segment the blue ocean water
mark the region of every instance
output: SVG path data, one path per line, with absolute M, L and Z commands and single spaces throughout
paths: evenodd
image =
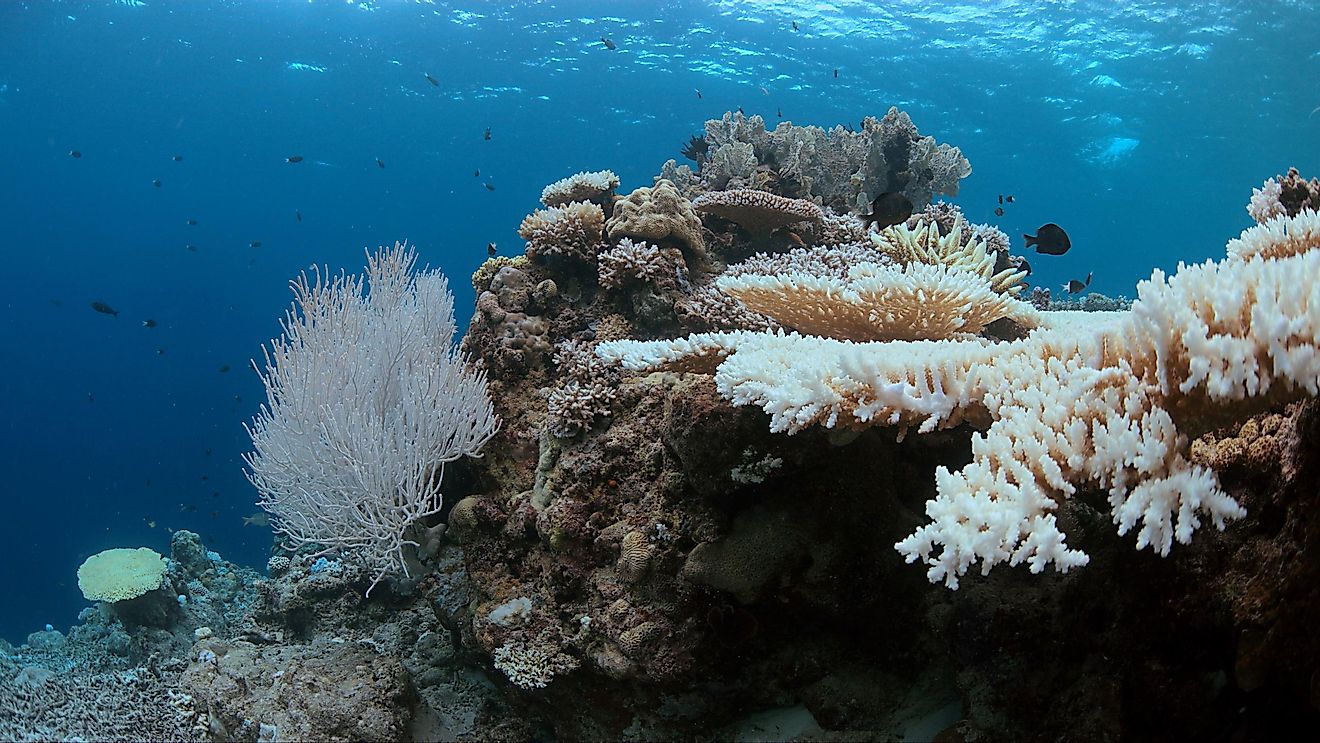
M 972 220 L 997 224 L 1015 238 L 1049 221 L 1066 226 L 1075 247 L 1064 257 L 1034 257 L 1032 282 L 1049 287 L 1094 272 L 1093 290 L 1128 295 L 1153 269 L 1220 256 L 1224 242 L 1250 223 L 1243 208 L 1253 186 L 1294 164 L 1309 176 L 1320 167 L 1320 2 L 853 2 L 336 2 L 115 0 L 0 2 L 0 244 L 3 248 L 0 409 L 0 558 L 6 598 L 0 606 L 0 636 L 15 641 L 48 623 L 64 629 L 85 605 L 74 574 L 85 556 L 110 547 L 168 548 L 170 530 L 191 529 L 230 560 L 260 566 L 270 552 L 271 532 L 242 521 L 258 509 L 239 460 L 263 389 L 251 365 L 289 305 L 288 280 L 313 262 L 358 272 L 366 249 L 406 238 L 450 276 L 462 328 L 475 300 L 468 279 L 494 240 L 506 256 L 522 252 L 516 229 L 546 184 L 580 170 L 614 169 L 625 192 L 650 181 L 705 120 L 735 108 L 804 125 L 853 124 L 897 104 L 924 133 L 961 148 L 974 167 L 956 200 Z M 1003 218 L 993 215 L 999 193 L 1016 196 Z

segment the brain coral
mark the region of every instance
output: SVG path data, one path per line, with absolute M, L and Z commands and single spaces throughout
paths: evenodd
M 120 548 L 103 551 L 87 558 L 77 571 L 79 587 L 87 600 L 114 602 L 136 598 L 161 587 L 167 566 L 163 557 L 151 549 L 143 547 L 135 549 Z
M 653 243 L 674 240 L 686 246 L 690 256 L 702 263 L 707 262 L 700 221 L 690 202 L 680 194 L 672 183 L 662 180 L 652 187 L 641 187 L 615 203 L 612 217 L 605 224 L 612 241 L 624 237 L 649 241 Z

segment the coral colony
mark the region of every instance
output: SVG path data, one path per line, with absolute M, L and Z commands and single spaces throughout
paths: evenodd
M 1319 653 L 1308 639 L 1318 600 L 1301 550 L 1320 536 L 1298 501 L 1314 496 L 1320 308 L 1320 183 L 1293 171 L 1268 181 L 1249 199 L 1254 225 L 1229 242 L 1224 257 L 1142 280 L 1129 310 L 1051 311 L 1028 288 L 1029 270 L 999 229 L 969 222 L 951 198 L 972 168 L 960 151 L 923 134 L 894 108 L 854 130 L 778 124 L 731 112 L 684 148 L 693 165 L 665 162 L 655 182 L 625 192 L 612 171 L 581 172 L 549 185 L 519 228 L 525 254 L 490 257 L 473 276 L 477 310 L 461 346 L 453 347 L 453 301 L 442 275 L 417 270 L 405 244 L 370 254 L 366 278 L 318 273 L 294 282 L 297 302 L 263 367 L 269 398 L 253 425 L 249 473 L 283 546 L 261 578 L 207 553 L 196 536 L 179 531 L 169 561 L 149 550 L 115 550 L 90 558 L 77 577 L 93 608 L 69 636 L 41 631 L 0 660 L 15 682 L 0 700 L 0 737 L 283 739 L 528 738 L 602 739 L 846 734 L 1008 738 L 1210 735 L 1239 724 L 1248 738 L 1275 723 L 1232 718 L 1245 695 L 1270 693 L 1304 708 Z M 883 195 L 913 212 L 904 222 L 869 226 L 870 208 Z M 81 696 L 100 704 L 93 726 L 57 712 Z

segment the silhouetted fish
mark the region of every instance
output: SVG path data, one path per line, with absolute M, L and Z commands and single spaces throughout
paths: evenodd
M 1025 246 L 1030 247 L 1035 246 L 1038 253 L 1054 255 L 1063 255 L 1069 250 L 1071 246 L 1069 237 L 1063 229 L 1054 223 L 1047 223 L 1038 229 L 1036 236 L 1024 234 Z
M 1014 196 L 1012 195 L 1008 195 L 1004 197 L 1004 198 L 1007 203 L 1014 203 Z
M 82 154 L 79 150 L 72 150 L 68 153 L 70 157 L 77 159 L 81 158 Z
M 301 223 L 302 221 L 302 216 L 299 210 L 295 209 L 295 215 L 297 222 Z
M 262 247 L 262 242 L 258 240 L 255 240 L 250 243 L 250 248 L 258 248 Z
M 1073 279 L 1063 285 L 1063 289 L 1070 294 L 1076 294 L 1081 292 L 1088 287 L 1091 282 L 1092 277 L 1092 273 L 1088 272 L 1085 282 Z
M 304 159 L 304 157 L 300 155 L 295 155 L 286 157 L 286 163 L 294 164 L 302 162 Z
M 157 188 L 160 188 L 162 184 L 161 185 L 161 180 L 157 179 L 152 180 L 152 185 Z
M 1004 198 L 1003 194 L 999 194 L 998 197 L 998 204 L 1001 205 L 1004 203 Z
M 480 177 L 481 172 L 479 169 L 475 169 L 474 172 L 474 177 Z
M 777 108 L 777 118 L 783 118 L 782 109 L 783 108 Z
M 183 156 L 179 154 L 176 154 L 172 156 L 172 160 L 176 162 L 180 162 L 183 160 Z
M 913 214 L 913 203 L 900 192 L 885 192 L 874 199 L 871 205 L 871 213 L 861 217 L 869 230 L 872 225 L 877 229 L 883 229 L 904 222 Z
M 483 185 L 489 191 L 494 191 L 496 187 L 493 183 L 488 181 Z
M 995 215 L 1001 217 L 1005 214 L 1004 210 L 1002 206 L 995 208 L 994 213 Z
M 165 354 L 165 349 L 162 347 L 156 349 L 156 355 L 161 356 Z
M 186 219 L 186 224 L 190 226 L 196 226 L 198 223 L 198 221 L 194 219 Z
M 375 161 L 379 168 L 383 169 L 385 168 L 385 164 L 383 162 L 380 158 L 376 158 Z
M 840 69 L 836 68 L 833 71 L 833 77 L 837 79 L 839 76 L 839 70 Z
M 143 327 L 148 328 L 153 328 L 157 327 L 157 322 L 153 319 L 147 319 L 142 322 Z
M 601 41 L 608 50 L 614 50 L 617 48 L 615 43 L 610 39 L 606 37 L 601 37 Z
M 792 28 L 795 32 L 800 30 L 797 22 L 792 20 L 791 25 L 792 23 Z
M 425 78 L 429 82 L 434 86 L 439 86 L 440 84 L 438 80 L 428 73 L 424 73 Z
M 696 93 L 696 96 L 699 100 L 703 98 L 702 92 L 698 89 L 694 89 Z
M 486 127 L 483 133 L 483 140 L 487 141 L 491 140 L 491 131 L 490 127 Z
M 230 371 L 230 366 L 226 364 L 219 366 L 218 373 L 226 373 Z
M 187 243 L 186 248 L 189 252 L 197 252 L 197 246 L 192 244 L 188 244 Z
M 492 257 L 496 255 L 497 251 L 497 244 L 494 242 L 489 242 L 487 246 L 488 256 Z
M 99 301 L 93 301 L 90 306 L 93 310 L 99 313 L 106 314 L 117 317 L 119 312 L 107 304 Z

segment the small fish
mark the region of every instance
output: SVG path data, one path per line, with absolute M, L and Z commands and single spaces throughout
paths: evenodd
M 702 99 L 703 97 L 702 92 L 698 89 L 694 89 L 696 94 L 697 99 Z
M 258 248 L 262 247 L 262 242 L 258 240 L 255 240 L 250 243 L 250 248 Z
M 429 73 L 423 73 L 427 81 L 434 86 L 438 87 L 440 84 L 438 80 Z
M 1004 203 L 1004 198 L 1003 194 L 999 194 L 998 197 L 998 204 L 1001 205 Z
M 840 69 L 836 68 L 833 71 L 833 77 L 837 79 L 839 76 L 839 70 Z
M 1036 236 L 1024 234 L 1025 246 L 1030 247 L 1035 246 L 1038 253 L 1053 255 L 1063 255 L 1069 250 L 1071 246 L 1069 237 L 1061 227 L 1053 223 L 1047 223 L 1038 229 Z
M 194 504 L 180 504 L 180 512 L 196 512 L 199 508 Z
M 497 244 L 494 242 L 489 242 L 487 246 L 488 256 L 492 257 L 497 254 Z
M 236 405 L 241 404 L 242 404 L 242 400 L 241 396 L 235 394 L 234 399 Z
M 790 231 L 785 234 L 791 242 L 796 245 L 803 248 L 807 248 L 808 246 L 802 238 L 795 232 Z
M 995 208 L 994 213 L 995 215 L 1001 217 L 1003 216 L 1005 212 L 1002 206 Z
M 142 322 L 142 326 L 146 328 L 153 328 L 157 327 L 157 322 L 153 319 L 147 319 Z
M 493 183 L 488 181 L 484 185 L 485 189 L 489 191 L 494 191 L 496 187 Z
M 1008 195 L 1004 197 L 1006 202 L 1009 203 L 1014 203 L 1014 196 L 1012 195 Z
M 90 403 L 94 403 L 95 401 L 93 393 L 89 392 L 87 394 L 87 401 Z
M 302 221 L 302 216 L 300 210 L 295 209 L 295 213 L 296 221 L 299 223 L 303 222 Z
M 764 95 L 768 96 L 769 92 L 767 88 L 763 87 L 759 87 L 760 92 Z
M 212 510 L 214 511 L 210 511 L 209 515 L 211 519 L 215 519 L 219 517 L 219 513 L 220 512 Z
M 183 156 L 179 154 L 176 154 L 172 156 L 172 160 L 175 162 L 179 162 L 183 161 Z
M 156 355 L 160 356 L 164 355 L 166 351 L 163 347 L 161 347 L 156 349 Z
M 229 365 L 225 364 L 219 367 L 218 372 L 221 373 L 225 373 L 229 372 L 231 367 Z M 209 456 L 210 450 L 207 451 Z
M 1092 277 L 1092 273 L 1088 272 L 1085 282 L 1076 279 L 1072 279 L 1062 286 L 1065 291 L 1070 294 L 1076 294 L 1081 292 L 1088 287 L 1091 282 Z
M 209 456 L 211 455 L 213 450 L 211 448 L 207 448 L 203 451 L 205 456 Z
M 615 43 L 610 39 L 606 37 L 601 37 L 601 41 L 608 50 L 615 50 L 617 47 Z
M 486 127 L 483 133 L 483 141 L 491 141 L 491 131 L 490 127 Z
M 156 188 L 161 188 L 161 180 L 159 179 L 155 179 L 152 181 L 152 185 Z
M 479 169 L 475 169 L 474 172 L 474 177 L 480 177 L 481 172 Z
M 301 163 L 304 159 L 304 157 L 300 155 L 294 155 L 292 156 L 286 157 L 285 162 L 291 164 Z
M 81 158 L 82 154 L 79 150 L 72 150 L 68 153 L 70 157 L 77 159 Z
M 265 512 L 259 512 L 246 516 L 242 517 L 243 527 L 251 526 L 264 527 L 269 526 L 269 514 Z
M 186 248 L 189 252 L 197 252 L 198 249 L 196 245 L 192 244 L 188 244 L 187 243 Z
M 1017 270 L 1025 272 L 1028 276 L 1032 273 L 1032 268 L 1028 261 L 1024 257 L 1016 256 L 1010 257 L 1010 262 L 1014 264 Z
M 777 117 L 779 118 L 783 118 L 782 109 L 783 108 L 777 108 Z
M 154 520 L 144 518 L 145 523 L 148 528 L 152 529 L 156 528 L 157 524 Z
M 792 20 L 791 24 L 794 31 L 800 31 L 799 26 L 797 22 Z
M 383 169 L 385 168 L 385 164 L 384 163 L 380 158 L 376 158 L 375 161 L 379 168 Z
M 913 203 L 901 193 L 892 191 L 883 193 L 874 199 L 871 206 L 872 212 L 868 215 L 862 215 L 862 219 L 866 224 L 868 231 L 873 224 L 877 230 L 881 230 L 891 226 L 905 222 L 913 213 Z
M 93 310 L 99 313 L 106 314 L 116 317 L 119 313 L 119 312 L 107 304 L 99 301 L 93 301 L 90 305 Z
M 190 226 L 194 226 L 198 225 L 198 221 L 194 219 L 187 219 L 186 224 Z

